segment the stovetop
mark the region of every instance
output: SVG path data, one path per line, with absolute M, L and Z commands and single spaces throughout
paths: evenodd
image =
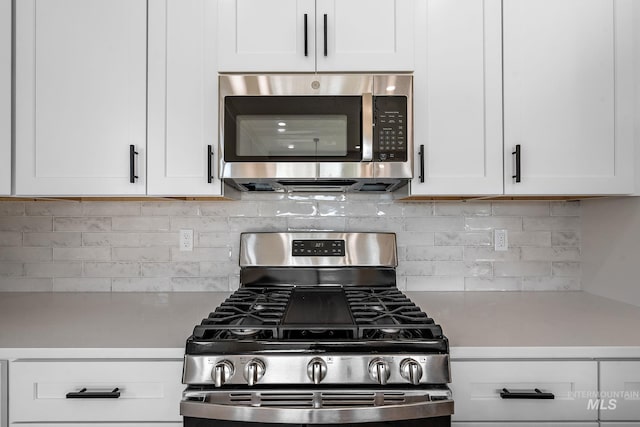
M 187 343 L 187 354 L 219 353 L 245 351 L 267 351 L 277 349 L 281 351 L 349 351 L 407 349 L 432 353 L 448 353 L 448 343 L 439 326 L 394 286 L 269 286 L 243 286 L 233 294 L 195 328 Z

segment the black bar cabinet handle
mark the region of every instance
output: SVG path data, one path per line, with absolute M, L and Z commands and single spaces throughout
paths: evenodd
M 420 145 L 419 151 L 420 163 L 420 173 L 419 177 L 420 183 L 424 183 L 425 181 L 424 170 L 425 166 L 424 159 L 424 145 Z
M 214 152 L 213 151 L 212 145 L 208 145 L 208 158 L 207 162 L 208 166 L 207 173 L 207 181 L 208 183 L 212 183 L 213 179 L 212 160 Z
M 328 21 L 327 14 L 324 14 L 324 56 L 327 57 L 328 55 Z
M 308 14 L 304 14 L 304 56 L 307 57 L 308 55 Z
M 512 155 L 515 155 L 515 175 L 512 175 L 512 178 L 514 178 L 516 183 L 522 182 L 521 181 L 521 147 L 518 143 L 515 147 L 515 151 L 512 152 Z
M 135 180 L 139 178 L 138 177 L 135 173 L 135 156 L 139 154 L 138 153 L 135 149 L 135 145 L 130 145 L 129 155 L 130 159 L 130 183 L 135 183 Z
M 87 391 L 87 388 L 83 388 L 76 392 L 70 392 L 66 394 L 66 399 L 83 399 L 108 398 L 112 399 L 121 397 L 121 393 L 119 388 L 114 388 L 111 392 L 105 391 Z
M 542 392 L 540 389 L 536 388 L 532 391 L 514 392 L 510 391 L 506 388 L 503 388 L 499 396 L 503 399 L 555 399 L 554 394 L 549 392 Z

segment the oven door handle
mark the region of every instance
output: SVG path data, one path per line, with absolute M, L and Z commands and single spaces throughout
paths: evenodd
M 373 159 L 373 95 L 370 93 L 362 93 L 362 161 L 372 161 Z
M 449 416 L 454 413 L 454 401 L 446 400 L 427 401 L 395 405 L 387 405 L 364 407 L 294 408 L 289 407 L 228 405 L 194 401 L 182 401 L 180 405 L 180 412 L 181 416 L 217 420 L 252 422 L 259 421 L 265 423 L 302 424 L 333 424 L 379 422 L 384 422 Z

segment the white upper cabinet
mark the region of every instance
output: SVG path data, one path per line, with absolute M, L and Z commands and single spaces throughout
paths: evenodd
M 218 70 L 222 72 L 285 72 L 412 71 L 414 60 L 414 40 L 413 25 L 415 0 L 219 0 L 218 40 L 219 52 Z
M 0 0 L 0 195 L 9 195 L 11 192 L 11 166 L 12 162 L 11 153 L 11 69 L 12 65 L 11 54 L 12 35 L 11 8 L 11 0 Z
M 622 194 L 632 192 L 634 175 L 633 110 L 632 0 L 509 0 L 503 2 L 504 46 L 504 167 L 505 193 L 517 195 L 554 194 Z M 519 168 L 515 153 L 517 145 L 520 151 Z M 520 182 L 516 182 L 512 175 L 519 175 Z
M 429 0 L 420 2 L 416 16 L 416 64 L 414 76 L 414 178 L 410 187 L 411 195 L 489 195 L 502 193 L 502 155 L 501 28 L 501 0 Z
M 216 31 L 217 13 L 216 0 L 149 0 L 149 62 L 148 151 L 147 190 L 149 195 L 170 195 L 212 196 L 221 194 L 222 186 L 218 176 L 216 157 L 218 146 L 218 89 L 216 59 Z
M 16 129 L 16 195 L 128 195 L 145 194 L 147 42 L 147 0 L 21 0 L 16 2 Z

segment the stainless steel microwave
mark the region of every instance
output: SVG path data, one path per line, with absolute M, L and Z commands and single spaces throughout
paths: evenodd
M 242 191 L 393 191 L 407 183 L 413 173 L 412 148 L 412 75 L 358 75 L 296 74 L 292 75 L 223 75 L 219 76 L 220 178 Z

